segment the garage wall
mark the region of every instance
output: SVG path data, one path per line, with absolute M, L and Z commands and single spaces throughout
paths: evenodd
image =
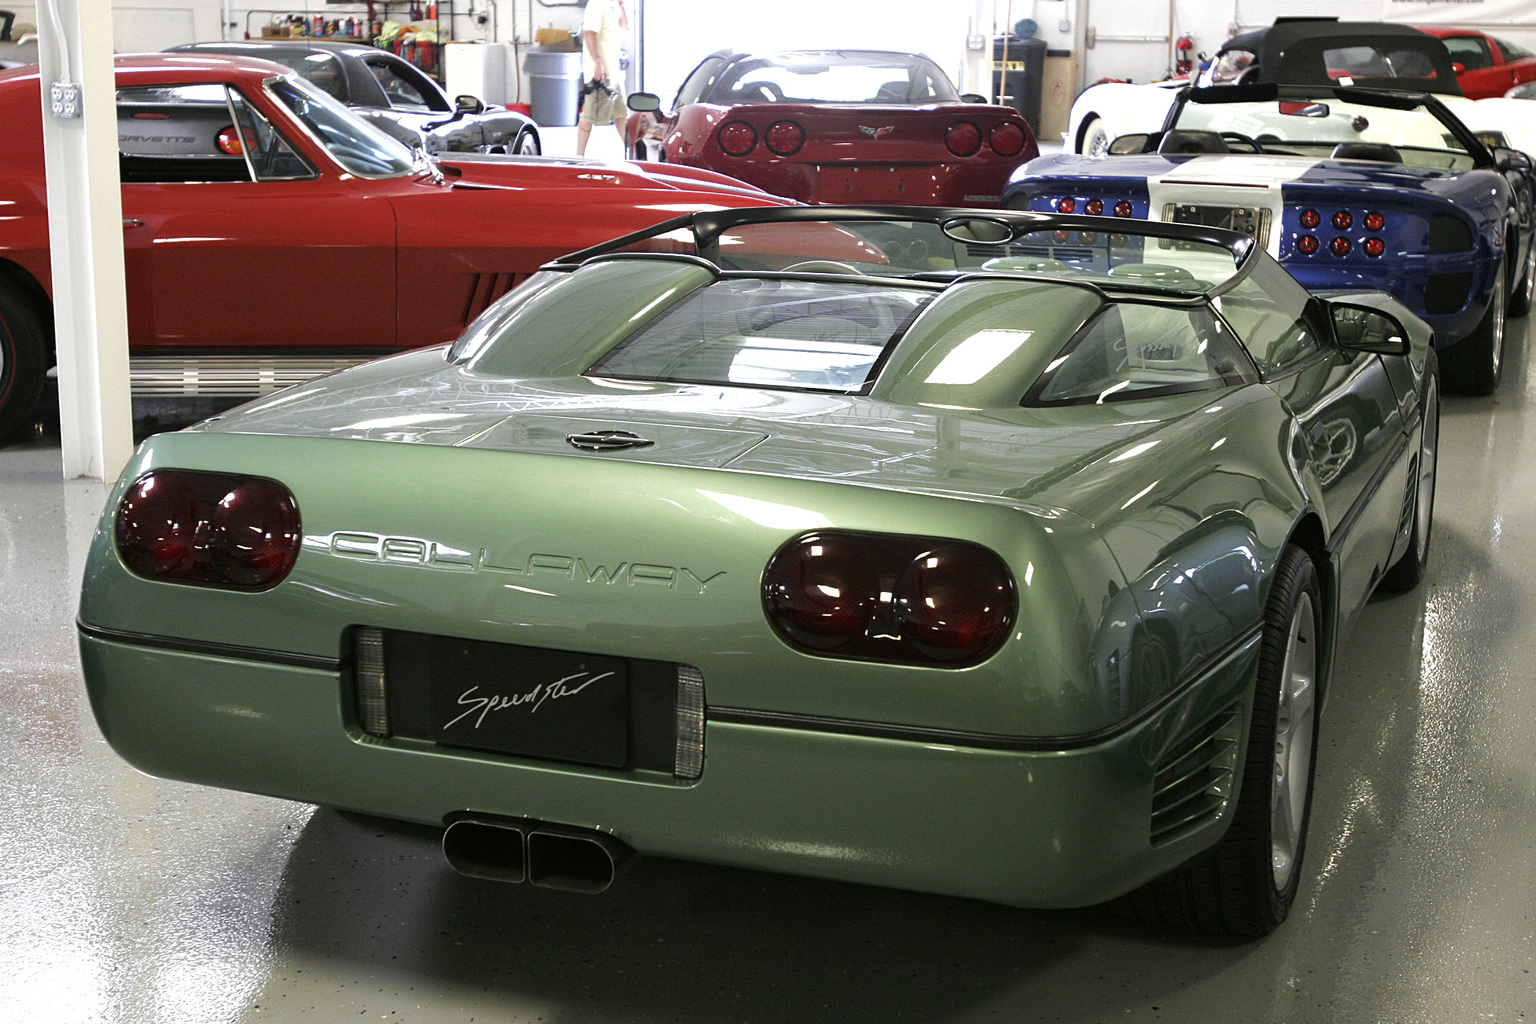
M 1167 74 L 1172 39 L 1189 32 L 1198 52 L 1212 52 L 1235 30 L 1268 24 L 1278 15 L 1330 14 L 1357 20 L 1429 21 L 1476 25 L 1536 50 L 1536 8 L 1522 0 L 1072 0 L 990 0 L 998 29 L 1031 18 L 1050 49 L 1075 54 L 1078 80 L 1085 85 L 1105 76 L 1145 82 Z M 688 70 L 710 51 L 725 46 L 777 47 L 866 46 L 925 51 L 959 79 L 974 0 L 702 0 L 632 0 L 643 10 L 647 31 L 635 44 L 643 53 L 643 86 L 669 99 Z M 287 12 L 338 18 L 364 13 L 364 4 L 329 4 L 319 0 L 167 0 L 123 0 L 112 7 L 116 46 L 119 51 L 154 50 L 180 42 L 259 35 L 262 25 Z M 573 30 L 579 27 L 584 0 L 454 0 L 453 36 L 458 40 L 504 42 L 512 65 L 503 94 L 485 98 L 505 102 L 528 101 L 528 84 L 520 65 L 537 29 Z M 35 2 L 2 4 L 16 13 L 17 28 L 38 23 Z M 399 20 L 407 9 L 402 3 L 378 4 Z M 13 54 L 0 42 L 0 55 L 33 60 L 29 52 Z

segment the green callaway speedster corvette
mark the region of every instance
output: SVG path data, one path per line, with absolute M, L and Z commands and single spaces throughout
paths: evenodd
M 797 208 L 698 213 L 556 262 L 492 307 L 456 344 L 386 358 L 296 387 L 142 446 L 112 494 L 90 556 L 78 621 L 84 671 L 97 722 L 123 758 L 152 774 L 442 826 L 449 863 L 475 875 L 597 892 L 634 851 L 1042 907 L 1080 906 L 1115 899 L 1143 917 L 1236 934 L 1261 935 L 1284 919 L 1300 881 L 1319 708 L 1341 638 L 1375 586 L 1412 587 L 1424 571 L 1431 526 L 1439 395 L 1429 329 L 1399 304 L 1376 293 L 1311 297 L 1245 236 L 1197 226 L 1005 211 Z

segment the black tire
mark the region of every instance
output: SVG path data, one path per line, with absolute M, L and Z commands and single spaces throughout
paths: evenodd
M 48 334 L 42 317 L 33 303 L 10 287 L 0 286 L 0 441 L 4 441 L 30 422 L 43 387 L 49 361 Z
M 1500 261 L 1493 296 L 1482 319 L 1472 333 L 1442 354 L 1443 377 L 1447 386 L 1461 393 L 1475 395 L 1490 395 L 1497 389 L 1502 372 L 1508 304 L 1508 259 Z
M 1267 934 L 1287 918 L 1298 888 L 1311 803 L 1316 745 L 1316 695 L 1321 662 L 1322 601 L 1316 570 L 1309 556 L 1298 547 L 1286 546 L 1279 561 L 1265 613 L 1262 644 L 1250 725 L 1234 817 L 1226 835 L 1212 848 L 1120 900 L 1118 909 L 1142 921 L 1250 938 Z
M 1433 359 L 1427 369 L 1422 404 L 1424 415 L 1420 452 L 1415 464 L 1415 480 L 1409 546 L 1403 555 L 1388 570 L 1379 584 L 1384 590 L 1400 592 L 1411 590 L 1421 582 L 1427 568 L 1433 521 L 1433 508 L 1438 462 L 1439 402 L 1439 385 Z
M 1533 238 L 1530 244 L 1521 280 L 1517 284 L 1509 300 L 1508 317 L 1525 317 L 1531 312 L 1536 294 L 1536 238 Z

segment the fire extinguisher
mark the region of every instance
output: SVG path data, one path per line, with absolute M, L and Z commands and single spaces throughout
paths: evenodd
M 1194 43 L 1192 37 L 1187 33 L 1178 38 L 1175 44 L 1176 55 L 1175 70 L 1175 75 L 1186 75 L 1191 73 L 1193 69 L 1193 61 Z

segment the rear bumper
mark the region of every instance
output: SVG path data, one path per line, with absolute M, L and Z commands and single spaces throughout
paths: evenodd
M 1153 846 L 1149 825 L 1157 758 L 1194 724 L 1235 709 L 1245 731 L 1259 642 L 1246 643 L 1162 704 L 1094 743 L 1063 743 L 1060 749 L 998 750 L 800 728 L 708 721 L 703 777 L 691 782 L 656 773 L 584 768 L 438 747 L 428 742 L 369 738 L 353 722 L 351 679 L 345 668 L 268 662 L 105 639 L 81 632 L 81 657 L 93 711 L 106 739 L 127 762 L 152 775 L 432 824 L 463 810 L 601 829 L 643 853 L 1040 907 L 1084 906 L 1113 898 L 1162 873 L 1217 840 L 1229 823 L 1239 769 L 1221 809 L 1171 841 Z

